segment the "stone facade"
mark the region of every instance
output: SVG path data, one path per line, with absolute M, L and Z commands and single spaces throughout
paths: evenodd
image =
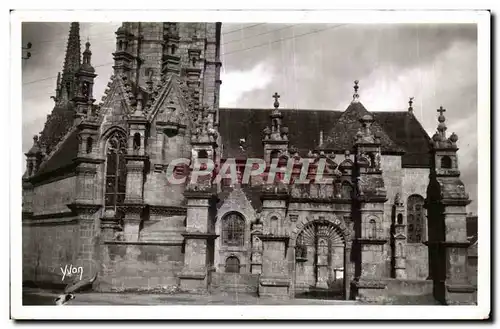
M 467 277 L 465 207 L 469 201 L 460 181 L 456 158 L 456 135 L 446 137 L 441 113 L 438 137 L 429 138 L 410 110 L 406 112 L 369 113 L 360 102 L 356 81 L 354 98 L 344 112 L 326 112 L 280 110 L 277 92 L 273 110 L 219 109 L 221 23 L 125 23 L 117 30 L 114 72 L 102 101 L 95 105 L 92 92 L 95 76 L 88 42 L 80 63 L 79 23 L 72 23 L 62 78 L 58 79 L 54 111 L 28 153 L 23 185 L 23 277 L 24 281 L 60 282 L 59 268 L 65 265 L 82 266 L 86 277 L 99 276 L 94 288 L 101 291 L 170 288 L 200 293 L 233 291 L 259 294 L 263 297 L 288 298 L 304 295 L 351 299 L 382 299 L 395 294 L 431 294 L 444 303 L 474 303 L 474 290 Z M 233 161 L 238 181 L 202 176 L 192 181 L 204 158 L 215 162 L 215 172 Z M 242 180 L 247 158 L 261 158 L 266 166 L 262 173 Z M 331 182 L 325 185 L 317 175 L 320 170 Z M 290 165 L 288 172 L 294 183 L 288 183 L 283 169 Z M 174 184 L 170 178 L 186 178 L 186 183 Z M 296 184 L 299 179 L 311 179 L 309 184 Z M 280 172 L 268 180 L 273 168 Z

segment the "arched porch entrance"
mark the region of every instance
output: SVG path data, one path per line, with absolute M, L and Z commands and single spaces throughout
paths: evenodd
M 347 298 L 350 268 L 348 259 L 350 258 L 350 249 L 346 243 L 347 230 L 338 219 L 330 221 L 322 218 L 308 221 L 296 235 L 294 240 L 295 244 L 295 257 L 293 266 L 294 284 L 294 293 L 296 298 L 316 298 L 339 299 Z

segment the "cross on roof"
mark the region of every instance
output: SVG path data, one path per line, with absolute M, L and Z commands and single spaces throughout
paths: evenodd
M 436 111 L 440 113 L 440 115 L 443 115 L 443 111 L 444 112 L 447 110 L 445 109 L 441 106 L 440 107 L 440 108 Z
M 275 100 L 273 106 L 274 104 L 274 106 L 276 110 L 279 106 L 278 98 L 280 98 L 280 96 L 276 91 L 275 94 L 272 96 Z

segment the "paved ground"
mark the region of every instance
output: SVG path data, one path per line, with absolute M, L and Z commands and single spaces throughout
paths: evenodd
M 88 293 L 75 294 L 76 298 L 68 303 L 68 305 L 166 305 L 170 304 L 181 305 L 281 305 L 329 305 L 334 304 L 348 305 L 359 304 L 355 301 L 331 300 L 307 299 L 276 300 L 260 298 L 256 296 L 245 294 L 197 295 L 180 293 L 171 295 L 165 294 L 125 293 L 102 293 L 92 292 Z M 29 289 L 25 288 L 23 292 L 23 305 L 54 305 L 54 301 L 58 294 L 57 292 L 38 289 Z

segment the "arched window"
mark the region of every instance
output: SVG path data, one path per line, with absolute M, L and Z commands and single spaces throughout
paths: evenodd
M 90 137 L 88 137 L 86 143 L 86 153 L 88 154 L 92 152 L 93 142 L 92 138 Z
M 441 159 L 441 168 L 444 169 L 451 169 L 452 167 L 452 161 L 450 157 L 448 156 L 443 156 Z
M 397 216 L 397 224 L 403 224 L 403 216 L 400 212 Z
M 106 149 L 106 170 L 105 203 L 105 207 L 113 209 L 116 211 L 118 205 L 122 204 L 125 198 L 126 182 L 126 165 L 124 156 L 126 152 L 127 143 L 125 134 L 119 131 L 115 131 L 108 139 Z
M 280 153 L 279 150 L 273 150 L 272 152 L 271 150 L 270 158 L 271 160 L 274 159 L 278 158 Z
M 408 228 L 407 241 L 410 243 L 418 243 L 422 242 L 423 229 L 424 221 L 424 207 L 423 209 L 424 202 L 424 198 L 419 195 L 413 195 L 408 198 L 407 207 L 407 218 Z
M 225 270 L 226 273 L 239 273 L 240 271 L 240 262 L 238 258 L 234 256 L 231 256 L 226 259 Z
M 376 238 L 377 236 L 377 230 L 376 221 L 373 219 L 372 218 L 369 222 L 369 238 Z
M 118 45 L 118 50 L 123 50 L 123 41 L 121 40 L 119 40 Z
M 135 133 L 133 139 L 133 146 L 134 152 L 138 152 L 140 150 L 141 146 L 141 137 L 140 133 Z
M 222 241 L 224 245 L 240 246 L 244 246 L 245 221 L 242 216 L 236 213 L 232 213 L 224 217 L 222 221 Z

